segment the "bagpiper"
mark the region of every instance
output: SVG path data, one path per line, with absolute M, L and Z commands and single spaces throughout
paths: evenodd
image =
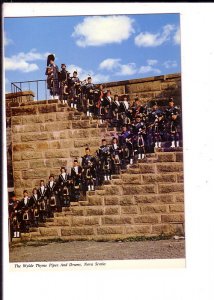
M 59 85 L 58 74 L 59 72 L 58 67 L 55 63 L 55 57 L 53 54 L 49 54 L 47 58 L 47 66 L 45 75 L 47 75 L 47 87 L 50 91 L 51 98 L 54 99 L 59 99 Z
M 80 199 L 80 195 L 82 180 L 82 168 L 79 164 L 77 159 L 74 159 L 73 166 L 71 169 L 70 175 L 69 179 L 71 180 L 71 201 L 77 201 Z
M 96 183 L 97 179 L 96 168 L 96 161 L 95 157 L 91 155 L 90 150 L 91 149 L 87 147 L 86 149 L 85 147 L 85 154 L 82 158 L 83 176 L 83 186 L 85 191 L 94 190 L 95 188 Z
M 104 182 L 102 181 L 111 180 L 112 169 L 111 162 L 111 156 L 110 147 L 107 143 L 106 139 L 102 139 L 102 144 L 99 148 L 97 152 L 97 153 L 99 160 L 99 183 L 101 184 Z
M 121 160 L 122 150 L 120 146 L 119 145 L 118 140 L 115 136 L 112 140 L 112 143 L 110 147 L 110 150 L 112 162 L 112 172 L 115 174 L 119 174 L 120 172 L 121 164 Z
M 146 133 L 146 124 L 141 120 L 141 116 L 139 115 L 137 115 L 135 119 L 135 121 L 132 125 L 133 138 L 134 150 L 136 154 L 137 152 L 138 159 L 144 159 L 145 157 L 145 145 L 147 136 Z
M 38 193 L 39 201 L 38 199 L 39 207 L 39 219 L 41 222 L 45 222 L 47 217 L 47 186 L 46 188 L 44 180 L 40 180 L 40 187 L 38 189 Z
M 69 176 L 66 172 L 66 168 L 65 167 L 61 167 L 60 171 L 61 173 L 58 178 L 58 190 L 60 202 L 60 206 L 63 207 L 70 206 L 70 198 L 69 187 L 70 183 L 69 180 Z
M 66 70 L 66 66 L 65 64 L 61 64 L 61 69 L 59 73 L 59 81 L 60 99 L 63 104 L 67 104 L 68 96 L 69 95 L 68 84 L 69 75 L 70 73 Z
M 29 232 L 29 229 L 31 221 L 30 201 L 30 199 L 28 195 L 28 191 L 26 190 L 24 190 L 23 193 L 23 198 L 19 201 L 17 209 L 19 214 L 20 214 L 21 218 L 20 222 L 20 226 L 21 232 Z
M 180 145 L 179 141 L 180 139 L 180 108 L 174 104 L 174 100 L 175 99 L 171 98 L 169 100 L 169 105 L 166 110 L 166 114 L 167 122 L 168 133 L 170 136 L 171 146 L 169 147 L 173 148 L 181 146 Z
M 60 211 L 60 205 L 58 195 L 58 188 L 57 183 L 54 179 L 54 175 L 52 173 L 49 177 L 49 180 L 47 184 L 47 194 L 48 198 L 47 207 L 48 215 L 49 217 L 53 217 L 56 210 Z
M 69 80 L 69 84 L 71 95 L 71 104 L 70 104 L 72 108 L 76 108 L 74 109 L 80 108 L 80 103 L 81 87 L 81 83 L 79 78 L 78 75 L 77 71 L 75 71 L 74 70 L 73 75 Z
M 33 188 L 32 195 L 30 198 L 30 204 L 32 215 L 32 224 L 34 227 L 38 227 L 40 213 L 39 215 L 39 207 L 40 209 L 39 201 L 39 197 L 38 193 L 37 188 Z
M 86 114 L 91 117 L 94 113 L 94 94 L 95 86 L 92 82 L 92 79 L 90 75 L 87 79 L 87 83 L 84 87 L 85 95 L 86 95 L 87 105 L 86 103 L 87 107 L 87 111 Z

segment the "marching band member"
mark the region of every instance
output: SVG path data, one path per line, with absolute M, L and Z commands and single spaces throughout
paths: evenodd
M 61 64 L 61 70 L 58 75 L 59 79 L 59 83 L 60 99 L 61 100 L 63 104 L 67 104 L 68 96 L 69 92 L 68 91 L 68 83 L 69 73 L 66 69 L 66 65 L 65 64 Z
M 72 166 L 70 175 L 71 185 L 71 198 L 74 198 L 74 201 L 78 201 L 80 197 L 81 178 L 82 176 L 82 168 L 79 164 L 77 159 L 75 159 L 73 163 L 73 168 Z
M 58 187 L 56 181 L 54 180 L 54 176 L 52 173 L 49 177 L 49 180 L 47 186 L 48 206 L 47 204 L 48 215 L 49 217 L 53 217 L 55 215 L 53 214 L 56 210 L 60 211 L 59 207 L 60 207 L 58 196 Z
M 92 116 L 94 113 L 94 93 L 95 87 L 93 83 L 92 84 L 92 79 L 90 75 L 87 79 L 87 84 L 85 86 L 85 92 L 87 100 L 87 116 L 93 117 Z
M 59 72 L 58 67 L 55 63 L 55 57 L 53 54 L 49 54 L 47 58 L 47 66 L 45 75 L 47 75 L 47 87 L 50 91 L 51 98 L 54 99 L 58 99 L 59 97 L 59 87 L 58 74 Z
M 104 93 L 103 103 L 104 111 L 104 116 L 105 120 L 110 120 L 112 119 L 111 108 L 112 103 L 111 92 L 112 91 L 108 90 Z
M 32 195 L 30 199 L 30 204 L 32 215 L 32 220 L 33 226 L 38 227 L 39 217 L 39 196 L 37 190 L 37 188 L 34 188 L 32 192 Z
M 180 109 L 179 107 L 174 105 L 174 100 L 175 99 L 171 98 L 169 100 L 169 105 L 167 109 L 166 110 L 166 115 L 168 123 L 168 133 L 170 134 L 171 144 L 171 148 L 179 147 L 179 141 L 180 119 Z
M 28 195 L 28 191 L 26 190 L 24 190 L 23 193 L 23 197 L 18 204 L 17 209 L 20 214 L 21 218 L 20 223 L 20 228 L 22 232 L 29 232 L 29 228 L 31 220 L 30 203 L 30 199 Z
M 70 204 L 69 186 L 70 184 L 69 180 L 69 176 L 66 172 L 66 168 L 65 167 L 61 167 L 60 172 L 61 170 L 61 173 L 58 178 L 58 190 L 59 194 L 60 204 L 61 207 L 65 206 L 69 206 Z
M 38 190 L 38 194 L 39 200 L 38 199 L 39 205 L 39 218 L 41 222 L 45 222 L 46 221 L 47 213 L 47 189 L 45 185 L 44 180 L 40 180 L 40 186 Z
M 134 151 L 137 152 L 138 155 L 138 159 L 143 159 L 145 156 L 145 149 L 146 131 L 146 126 L 144 122 L 142 122 L 141 117 L 140 115 L 137 115 L 135 121 L 132 125 L 133 129 L 134 141 Z
M 116 93 L 116 95 L 114 95 L 114 100 L 113 100 L 111 108 L 112 112 L 113 120 L 112 119 L 112 124 L 116 126 L 117 128 L 119 124 L 119 116 L 120 106 L 119 97 Z
M 121 158 L 122 150 L 118 143 L 118 140 L 115 136 L 112 140 L 112 143 L 110 149 L 111 156 L 112 160 L 113 168 L 113 173 L 115 174 L 119 174 L 120 172 Z
M 107 145 L 106 139 L 102 139 L 102 144 L 97 151 L 100 164 L 99 165 L 100 177 L 101 175 L 100 182 L 101 182 L 112 179 L 111 178 L 111 172 L 112 174 L 111 165 L 111 156 L 110 147 L 111 146 Z
M 73 74 L 72 78 L 71 76 L 69 83 L 70 81 L 71 98 L 71 107 L 77 109 L 78 104 L 81 104 L 79 103 L 78 102 L 81 92 L 81 83 L 79 77 L 76 75 L 78 75 L 77 71 L 74 71 Z

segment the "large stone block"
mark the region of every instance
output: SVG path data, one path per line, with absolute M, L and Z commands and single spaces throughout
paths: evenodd
M 160 175 L 154 174 L 150 174 L 148 175 L 142 175 L 142 183 L 148 183 L 165 182 L 176 182 L 176 175 L 172 174 L 166 174 Z
M 124 195 L 120 197 L 119 204 L 123 206 L 124 205 L 132 205 L 136 204 L 134 197 L 131 195 L 129 195 L 127 196 Z
M 30 160 L 29 164 L 29 168 L 32 169 L 41 168 L 45 168 L 46 166 L 46 164 L 44 160 L 35 160 L 37 161 L 33 161 L 31 162 Z
M 183 173 L 179 173 L 181 174 L 177 174 L 177 182 L 179 183 L 183 183 L 184 181 L 184 177 Z
M 147 82 L 132 84 L 127 85 L 126 88 L 126 93 L 137 93 L 141 92 L 156 91 L 160 91 L 161 89 L 161 81 L 150 81 L 152 82 Z
M 85 228 L 72 227 L 74 228 L 66 229 L 62 229 L 61 231 L 61 235 L 63 236 L 78 235 L 78 236 L 85 235 L 93 235 L 94 233 L 94 229 L 89 227 Z
M 40 132 L 41 128 L 41 125 L 36 123 L 34 124 L 28 124 L 23 126 L 23 131 L 24 133 L 29 132 L 33 132 L 37 133 Z
M 23 125 L 14 125 L 10 128 L 12 129 L 12 133 L 14 134 L 18 133 L 22 133 L 23 131 Z
M 164 163 L 160 164 L 157 164 L 157 172 L 162 172 L 160 173 L 169 172 L 179 172 L 183 171 L 183 164 L 181 163 Z
M 48 137 L 47 133 L 32 133 L 30 134 L 23 134 L 21 137 L 21 141 L 24 142 L 34 141 L 43 140 L 47 140 L 48 138 Z
M 39 142 L 31 143 L 34 145 L 35 149 L 35 150 L 39 151 L 43 151 L 48 149 L 49 147 L 49 143 L 45 141 L 43 142 Z
M 45 121 L 44 116 L 40 115 L 26 115 L 22 117 L 22 121 L 23 125 L 27 124 L 26 125 L 38 123 L 44 123 Z
M 38 112 L 41 114 L 48 113 L 52 113 L 57 111 L 57 104 L 50 104 L 44 105 L 45 104 L 41 105 L 38 105 Z
M 53 159 L 52 161 L 53 167 L 58 167 L 58 173 L 60 173 L 60 169 L 62 166 L 66 167 L 67 165 L 67 159 Z
M 55 140 L 56 141 L 49 141 L 48 143 L 49 149 L 60 149 L 61 148 L 60 145 L 61 143 L 60 142 Z
M 84 224 L 87 225 L 99 225 L 100 223 L 100 218 L 98 217 L 85 217 L 84 220 Z
M 64 208 L 65 214 L 66 215 L 81 216 L 85 215 L 84 214 L 84 209 L 81 207 L 70 207 L 72 208 L 67 208 L 69 209 Z
M 104 197 L 104 201 L 105 205 L 118 205 L 120 200 L 120 197 L 116 196 L 112 196 L 114 195 L 110 196 L 106 196 Z
M 134 175 L 128 174 L 124 174 L 121 176 L 123 183 L 132 184 L 141 184 L 141 176 L 136 174 Z
M 68 120 L 69 116 L 69 112 L 57 112 L 56 115 L 56 121 L 64 121 Z
M 137 206 L 125 206 L 121 207 L 121 214 L 137 214 L 138 212 Z
M 51 151 L 52 150 L 46 151 L 45 156 L 47 158 L 69 158 L 69 151 L 67 150 L 63 150 L 59 149 L 61 150 L 57 150 Z
M 104 186 L 105 192 L 106 190 L 106 195 L 121 195 L 121 187 L 117 186 Z
M 130 225 L 132 226 L 125 227 L 125 233 L 128 234 L 140 234 L 138 233 L 145 234 L 150 234 L 151 232 L 151 226 L 147 225 Z
M 11 121 L 12 127 L 14 125 L 18 125 L 22 124 L 22 117 L 18 116 L 12 116 Z
M 106 217 L 102 217 L 102 224 L 106 225 L 111 224 L 111 225 L 124 224 L 132 224 L 132 219 L 131 217 L 127 217 L 113 216 L 104 216 Z
M 150 223 L 155 224 L 160 223 L 161 220 L 159 215 L 154 215 L 150 214 L 152 215 L 146 215 L 134 217 L 134 223 L 138 224 L 143 223 Z
M 22 107 L 13 107 L 11 108 L 11 112 L 12 116 L 18 116 L 31 115 L 35 115 L 37 112 L 37 107 L 33 106 L 24 106 Z
M 22 160 L 22 158 L 21 153 L 13 153 L 13 158 L 12 156 L 13 161 L 18 161 Z
M 159 224 L 157 225 L 152 225 L 152 229 L 151 233 L 157 235 L 168 235 L 172 233 L 171 229 L 169 224 Z
M 93 138 L 89 139 L 79 140 L 79 139 L 74 141 L 74 146 L 78 148 L 79 147 L 88 147 L 86 146 L 93 147 L 99 147 L 100 143 L 101 143 L 100 140 L 101 139 L 93 139 L 95 138 L 91 139 Z
M 180 213 L 178 214 L 170 214 L 162 215 L 161 217 L 161 221 L 164 223 L 183 223 L 184 221 L 184 214 Z
M 73 130 L 69 132 L 69 137 L 72 138 L 76 139 L 76 138 L 80 139 L 78 138 L 89 138 L 89 130 L 81 129 L 79 130 Z
M 184 204 L 180 203 L 182 204 L 174 204 L 169 206 L 170 212 L 184 212 Z
M 69 121 L 64 122 L 66 121 L 58 123 L 58 130 L 62 130 L 71 129 L 72 127 L 72 123 L 73 122 Z
M 87 196 L 87 199 L 89 203 L 87 204 L 93 206 L 100 205 L 104 205 L 104 198 L 101 196 L 94 195 L 92 196 Z
M 26 151 L 35 151 L 36 147 L 34 143 L 29 144 L 25 144 L 21 143 L 22 144 L 17 143 L 19 144 L 14 144 L 13 147 L 13 153 L 17 151 L 17 152 Z
M 183 153 L 181 152 L 177 152 L 179 153 L 175 153 L 176 158 L 176 162 L 183 162 Z
M 90 128 L 90 124 L 89 120 L 82 120 L 78 121 L 73 121 L 72 124 L 72 128 L 75 129 Z
M 70 152 L 70 157 L 80 157 L 80 151 L 76 149 L 72 149 Z
M 119 207 L 113 206 L 114 207 L 111 206 L 109 207 L 105 207 L 105 215 L 119 215 L 120 211 Z
M 169 212 L 169 208 L 168 205 L 144 205 L 140 207 L 141 212 L 142 214 L 155 213 L 165 213 Z
M 184 187 L 182 183 L 173 183 L 171 184 L 159 184 L 158 189 L 159 189 L 159 193 L 169 193 L 178 192 L 182 192 L 184 191 Z
M 184 194 L 180 193 L 181 194 L 175 194 L 174 196 L 175 202 L 179 202 L 183 203 L 184 201 Z
M 151 163 L 142 163 L 144 164 L 139 164 L 140 171 L 143 173 L 155 173 L 156 169 L 155 171 L 155 165 Z
M 40 159 L 43 157 L 43 153 L 39 152 L 34 152 L 30 151 L 32 152 L 24 152 L 21 154 L 19 155 L 21 155 L 21 159 L 23 160 L 27 160 Z
M 151 185 L 151 184 L 149 185 L 137 185 L 123 186 L 123 194 L 126 195 L 145 194 L 143 193 L 154 193 L 156 192 L 155 185 Z
M 18 180 L 20 180 L 22 177 L 21 171 L 14 171 L 13 173 L 13 177 L 15 181 Z
M 28 170 L 29 166 L 29 163 L 27 162 L 13 162 L 13 169 L 16 170 Z
M 67 218 L 65 217 L 57 217 L 55 218 L 54 219 L 54 224 L 52 225 L 61 226 L 68 226 L 70 225 L 70 221 L 68 217 Z
M 47 168 L 40 169 L 28 170 L 22 171 L 22 178 L 25 179 L 31 179 L 40 178 L 38 179 L 47 178 L 49 176 Z
M 97 228 L 97 233 L 98 235 L 103 234 L 122 234 L 123 232 L 123 227 L 117 226 L 112 227 L 108 226 L 109 227 L 103 227 Z
M 101 207 L 96 208 L 92 207 L 94 208 L 86 208 L 86 214 L 87 216 L 102 215 L 104 214 L 104 208 L 99 208 Z
M 41 227 L 40 229 L 39 227 L 40 233 L 42 236 L 58 236 L 58 232 L 57 228 L 49 228 Z
M 157 160 L 160 162 L 175 162 L 176 160 L 175 154 L 174 153 L 170 153 L 162 152 L 164 153 L 160 152 L 157 152 Z

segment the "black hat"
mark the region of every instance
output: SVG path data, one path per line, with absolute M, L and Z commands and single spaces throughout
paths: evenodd
M 88 78 L 88 80 L 91 79 L 91 76 L 88 76 L 87 80 Z
M 136 97 L 135 96 L 134 101 L 138 101 L 139 99 L 140 98 Z
M 23 193 L 28 193 L 28 191 L 26 190 L 24 190 Z
M 65 167 L 61 167 L 60 170 L 61 172 L 63 168 L 64 169 L 66 173 L 66 168 Z
M 61 67 L 65 66 L 66 68 L 66 64 L 62 63 L 64 64 L 61 64 Z
M 78 160 L 76 159 L 74 159 L 74 162 L 78 162 Z
M 55 60 L 55 56 L 53 54 L 49 54 L 51 55 L 48 55 L 47 60 L 47 67 L 50 63 L 50 60 L 54 60 L 53 61 Z
M 136 118 L 141 118 L 141 115 L 136 115 L 135 119 Z
M 174 99 L 171 97 L 169 100 L 169 102 L 174 102 Z
M 158 106 L 157 101 L 154 101 L 152 105 L 153 106 L 157 106 L 157 104 Z
M 75 70 L 73 73 L 73 74 L 76 73 L 76 74 L 79 73 Z
M 104 138 L 103 137 L 102 142 L 107 140 Z
M 90 150 L 90 148 L 88 147 L 86 147 L 85 150 Z
M 49 179 L 52 177 L 54 177 L 54 174 L 50 174 Z

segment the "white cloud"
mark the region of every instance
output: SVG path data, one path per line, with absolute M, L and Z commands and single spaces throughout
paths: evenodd
M 96 73 L 92 70 L 87 70 L 80 67 L 72 64 L 73 65 L 69 65 L 67 69 L 71 74 L 72 75 L 75 70 L 78 72 L 78 76 L 82 82 L 84 80 L 90 75 L 92 77 L 93 83 L 97 83 L 108 82 L 109 80 L 109 75 L 99 74 L 101 73 Z
M 76 38 L 76 44 L 81 47 L 92 46 L 100 46 L 113 43 L 120 43 L 125 40 L 127 40 L 134 31 L 133 26 L 134 21 L 130 18 L 126 16 L 97 16 L 93 17 L 86 17 L 83 22 L 74 27 L 74 32 L 72 33 L 72 37 Z
M 170 39 L 171 34 L 175 29 L 175 25 L 171 24 L 167 24 L 162 28 L 162 32 L 156 33 L 142 32 L 138 35 L 135 38 L 135 45 L 139 47 L 154 47 L 162 45 L 164 43 Z
M 144 74 L 149 73 L 160 74 L 161 72 L 161 70 L 157 68 L 154 68 L 150 65 L 146 65 L 148 66 L 141 66 L 139 70 L 139 73 Z
M 4 34 L 4 46 L 9 46 L 7 45 L 13 44 L 13 43 L 12 39 L 11 39 L 7 37 L 7 33 L 5 31 Z
M 134 63 L 123 64 L 121 63 L 121 59 L 117 58 L 108 58 L 104 60 L 99 64 L 99 69 L 110 71 L 113 73 L 114 71 L 114 75 L 122 75 L 120 76 L 128 75 L 132 75 L 136 73 L 137 73 L 136 64 Z
M 106 59 L 100 63 L 99 68 L 100 69 L 104 69 L 109 70 L 109 71 L 117 68 L 120 64 L 119 61 L 120 63 L 121 59 L 117 59 L 110 58 Z
M 129 63 L 127 64 L 122 64 L 118 67 L 121 69 L 117 72 L 116 71 L 116 75 L 123 75 L 121 76 L 128 75 L 132 75 L 136 73 L 137 72 L 136 65 L 135 63 Z
M 167 62 L 166 60 L 163 64 L 163 66 L 167 69 L 175 67 L 177 67 L 177 62 L 173 60 L 174 61 L 169 60 Z
M 5 69 L 8 71 L 20 71 L 26 73 L 35 71 L 39 69 L 38 65 L 35 63 L 28 63 L 38 60 L 43 60 L 47 58 L 48 53 L 40 53 L 36 52 L 36 49 L 32 49 L 27 53 L 21 52 L 16 55 L 14 55 L 10 57 L 5 57 L 5 61 L 4 59 L 5 65 Z
M 147 62 L 148 65 L 152 66 L 157 64 L 159 62 L 155 59 L 148 59 Z
M 179 45 L 181 41 L 180 32 L 180 28 L 178 28 L 174 36 L 173 35 L 174 44 Z

